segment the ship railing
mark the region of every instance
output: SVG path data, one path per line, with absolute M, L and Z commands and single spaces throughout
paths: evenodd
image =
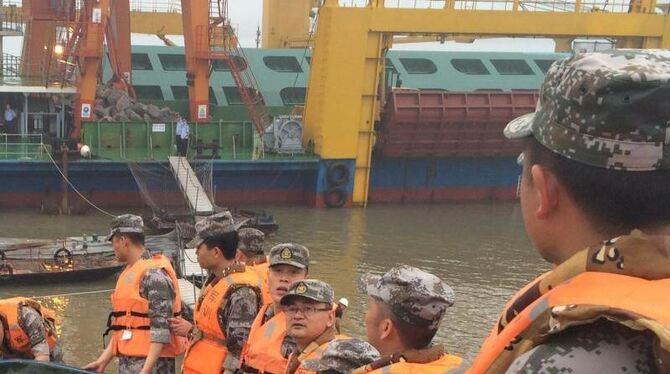
M 40 160 L 44 159 L 45 153 L 48 151 L 44 142 L 44 136 L 41 134 L 10 134 L 4 133 L 0 135 L 0 159 L 10 160 L 14 159 L 23 160 Z
M 0 10 L 0 31 L 5 32 L 9 31 L 21 34 L 24 32 L 23 27 L 22 12 L 20 8 L 21 4 L 7 4 L 1 1 L 2 5 L 7 7 L 4 9 Z
M 130 7 L 131 11 L 136 12 L 161 13 L 181 13 L 181 0 L 130 0 Z
M 441 9 L 474 10 L 519 11 L 554 12 L 570 12 L 587 13 L 596 12 L 619 13 L 644 12 L 657 13 L 655 6 L 643 7 L 640 3 L 656 4 L 651 0 L 562 0 L 441 0 L 338 0 L 339 5 L 345 7 L 367 7 L 373 4 L 387 8 L 416 9 Z

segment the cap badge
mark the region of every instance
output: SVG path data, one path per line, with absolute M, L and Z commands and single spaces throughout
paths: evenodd
M 307 292 L 307 288 L 305 284 L 304 283 L 300 283 L 296 288 L 295 290 L 296 294 L 303 294 Z
M 289 259 L 293 257 L 291 250 L 288 248 L 284 248 L 280 253 L 280 257 L 283 259 Z

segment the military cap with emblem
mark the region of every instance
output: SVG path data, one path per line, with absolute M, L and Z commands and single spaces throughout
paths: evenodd
M 280 303 L 282 305 L 287 305 L 291 303 L 294 298 L 303 298 L 322 303 L 331 304 L 334 302 L 334 292 L 331 286 L 325 282 L 314 279 L 306 279 L 304 280 L 300 280 L 295 282 L 290 285 L 286 294 L 281 298 Z
M 271 248 L 269 258 L 269 266 L 271 267 L 275 265 L 282 264 L 290 265 L 302 269 L 307 269 L 309 266 L 309 250 L 304 246 L 292 243 L 282 243 Z
M 263 244 L 265 236 L 263 232 L 257 229 L 253 228 L 246 227 L 239 229 L 239 241 L 238 248 L 242 251 L 247 255 L 257 255 L 264 254 L 263 248 Z
M 190 242 L 186 244 L 186 248 L 196 248 L 207 239 L 216 236 L 235 231 L 238 229 L 234 222 L 232 215 L 228 210 L 211 216 L 206 217 L 202 219 L 195 224 L 196 234 L 194 238 Z
M 436 330 L 447 308 L 454 304 L 454 293 L 452 289 L 436 276 L 414 267 L 406 265 L 401 265 L 391 269 L 381 276 L 369 276 L 364 279 L 366 291 L 368 295 L 379 300 L 388 306 L 396 317 L 409 324 Z
M 580 54 L 555 62 L 548 71 L 540 91 L 540 96 L 535 112 L 519 117 L 508 124 L 504 132 L 507 137 L 514 139 L 532 136 L 541 144 L 554 152 L 574 161 L 595 167 L 631 171 L 670 170 L 670 50 L 630 50 L 622 49 L 617 51 Z
M 112 219 L 110 226 L 110 233 L 108 237 L 108 241 L 111 241 L 113 236 L 118 233 L 144 233 L 144 225 L 142 217 L 136 215 L 130 214 L 123 214 L 125 215 L 120 215 Z
M 337 339 L 330 342 L 319 359 L 306 360 L 302 363 L 302 367 L 307 370 L 318 372 L 327 371 L 331 370 L 343 374 L 348 374 L 356 369 L 364 366 L 380 358 L 379 352 L 370 344 L 358 338 L 352 338 L 350 339 Z

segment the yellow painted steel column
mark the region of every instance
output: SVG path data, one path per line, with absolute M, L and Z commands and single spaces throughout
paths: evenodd
M 309 38 L 310 13 L 314 0 L 263 0 L 263 16 L 261 36 L 261 44 L 263 48 L 278 48 L 301 47 L 307 47 L 307 42 Z
M 374 124 L 379 108 L 378 87 L 381 81 L 383 64 L 382 50 L 386 46 L 387 40 L 384 33 L 370 31 L 371 14 L 376 8 L 339 8 L 336 1 L 326 1 L 320 12 L 320 18 L 312 60 L 305 111 L 305 141 L 314 143 L 316 153 L 324 159 L 356 159 L 356 167 L 352 200 L 355 205 L 366 206 L 367 200 L 372 147 L 374 143 Z

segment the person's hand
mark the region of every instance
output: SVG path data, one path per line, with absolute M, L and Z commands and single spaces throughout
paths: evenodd
M 84 370 L 93 371 L 97 373 L 104 373 L 104 370 L 107 365 L 108 364 L 104 362 L 99 359 L 97 360 L 92 362 L 88 364 L 82 368 Z
M 168 321 L 170 325 L 170 330 L 176 335 L 186 337 L 193 328 L 192 324 L 186 320 L 180 317 L 175 318 L 169 318 Z

